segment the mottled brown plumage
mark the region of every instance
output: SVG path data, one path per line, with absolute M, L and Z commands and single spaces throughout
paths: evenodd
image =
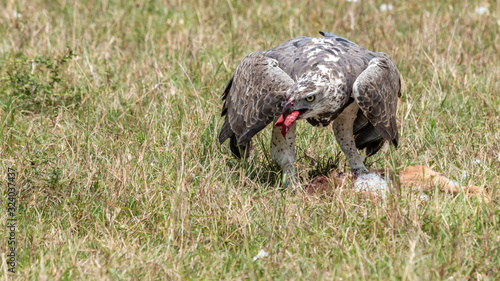
M 397 146 L 398 133 L 395 115 L 401 86 L 396 65 L 387 54 L 372 52 L 332 33 L 320 32 L 324 36 L 319 38 L 302 37 L 294 38 L 268 51 L 251 53 L 241 61 L 229 82 L 222 97 L 225 101 L 222 112 L 225 120 L 218 138 L 221 145 L 226 139 L 231 138 L 231 149 L 237 158 L 241 156 L 241 150 L 246 149 L 252 137 L 274 120 L 282 113 L 286 115 L 294 111 L 300 111 L 299 119 L 305 119 L 314 126 L 326 126 L 336 119 L 345 121 L 333 123 L 335 133 L 341 147 L 348 158 L 352 169 L 361 173 L 368 172 L 352 148 L 367 149 L 367 156 L 377 152 L 385 141 L 390 141 Z M 273 135 L 272 147 L 278 147 L 273 158 L 287 168 L 294 157 L 288 155 L 286 161 L 278 154 L 285 151 L 290 155 L 293 142 L 282 140 Z
M 245 145 L 254 135 L 265 127 L 281 114 L 286 91 L 293 85 L 294 81 L 278 66 L 278 62 L 271 58 L 265 56 L 260 52 L 254 52 L 244 58 L 238 66 L 226 88 L 222 97 L 225 101 L 222 112 L 222 116 L 227 115 L 219 137 L 220 144 L 230 137 L 235 137 L 239 145 Z

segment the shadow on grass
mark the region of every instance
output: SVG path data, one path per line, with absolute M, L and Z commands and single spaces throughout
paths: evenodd
M 262 152 L 255 152 L 250 157 L 245 160 L 231 159 L 226 162 L 226 166 L 233 170 L 243 169 L 246 177 L 250 180 L 269 187 L 274 187 L 278 186 L 283 187 L 282 182 L 282 170 L 279 164 L 272 160 L 268 151 Z M 316 158 L 303 153 L 302 156 L 297 157 L 297 162 L 299 167 L 307 167 L 307 173 L 296 172 L 296 176 L 298 176 L 300 181 L 309 181 L 319 176 L 327 176 L 333 171 L 338 170 L 341 159 L 341 152 L 338 152 L 332 157 L 325 155 Z M 232 173 L 233 180 L 237 181 L 240 177 L 238 173 Z

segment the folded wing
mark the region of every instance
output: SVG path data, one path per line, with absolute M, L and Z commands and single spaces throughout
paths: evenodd
M 389 56 L 383 53 L 378 53 L 379 55 L 371 60 L 368 66 L 357 78 L 353 86 L 353 95 L 361 110 L 364 116 L 373 126 L 378 134 L 386 141 L 391 141 L 396 147 L 399 138 L 396 120 L 397 101 L 401 93 L 400 91 L 401 87 L 399 75 L 395 64 Z M 363 143 L 364 139 L 356 139 L 356 144 L 358 148 L 366 147 L 376 152 L 381 146 L 383 141 L 378 139 L 377 144 L 371 143 Z M 357 118 L 362 121 L 363 118 Z M 366 132 L 365 135 L 370 135 Z M 367 140 L 371 138 L 366 137 Z
M 248 143 L 253 136 L 264 128 L 282 113 L 283 104 L 287 90 L 292 86 L 294 82 L 279 66 L 278 62 L 274 59 L 264 56 L 261 52 L 253 52 L 242 60 L 235 71 L 222 96 L 225 101 L 222 112 L 222 116 L 226 116 L 225 121 L 221 129 L 219 136 L 219 143 L 223 143 L 226 139 L 231 138 L 231 148 L 237 157 L 240 153 L 233 149 L 236 145 L 241 147 Z

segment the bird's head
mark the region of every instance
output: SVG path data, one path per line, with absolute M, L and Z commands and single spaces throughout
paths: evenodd
M 327 75 L 317 73 L 310 75 L 303 75 L 290 89 L 287 93 L 283 111 L 283 118 L 285 118 L 294 111 L 299 111 L 298 119 L 311 118 L 332 110 L 330 93 L 335 85 L 334 81 Z
M 275 124 L 275 126 L 280 127 L 283 137 L 286 137 L 286 133 L 297 119 L 304 119 L 317 117 L 338 110 L 343 102 L 345 97 L 341 95 L 337 95 L 338 91 L 346 91 L 341 86 L 346 84 L 342 81 L 343 75 L 336 79 L 332 79 L 330 75 L 325 71 L 318 73 L 319 72 L 305 74 L 299 78 L 295 84 L 289 89 L 286 95 L 285 103 L 283 109 L 283 113 Z

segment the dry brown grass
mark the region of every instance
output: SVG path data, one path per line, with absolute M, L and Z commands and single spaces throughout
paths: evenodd
M 332 5 L 322 1 L 163 1 L 122 3 L 118 1 L 3 1 L 0 16 L 0 155 L 4 187 L 7 182 L 7 166 L 18 170 L 19 203 L 18 264 L 13 279 L 301 279 L 494 280 L 500 278 L 500 241 L 498 196 L 500 151 L 500 87 L 499 80 L 500 4 L 490 0 L 487 14 L 478 15 L 474 9 L 483 2 L 456 2 L 412 1 L 395 4 L 393 11 L 379 12 L 380 1 L 341 2 Z M 268 49 L 296 35 L 317 36 L 319 29 L 334 32 L 372 50 L 389 53 L 396 61 L 405 85 L 398 114 L 401 136 L 400 148 L 368 160 L 371 167 L 396 172 L 412 164 L 426 164 L 464 184 L 484 187 L 491 196 L 491 203 L 431 192 L 429 201 L 423 204 L 413 190 L 396 190 L 382 206 L 349 191 L 337 191 L 331 197 L 308 196 L 301 192 L 280 192 L 279 171 L 268 159 L 268 132 L 260 134 L 249 162 L 240 164 L 216 144 L 216 134 L 221 125 L 219 94 L 241 58 L 252 51 Z M 300 124 L 298 140 L 299 174 L 305 179 L 328 171 L 330 158 L 340 171 L 347 168 L 330 131 Z M 12 84 L 16 59 L 26 64 L 28 80 L 32 60 L 38 55 L 51 61 L 61 58 L 69 46 L 78 55 L 61 68 L 61 82 L 50 84 L 50 71 L 35 67 L 35 82 L 53 92 L 45 100 L 58 98 L 62 106 L 36 106 Z M 7 240 L 2 227 L 0 242 L 4 259 Z M 263 248 L 270 256 L 256 261 L 251 260 Z M 1 278 L 7 279 L 5 262 L 2 258 Z M 1 213 L 2 223 L 8 215 Z

